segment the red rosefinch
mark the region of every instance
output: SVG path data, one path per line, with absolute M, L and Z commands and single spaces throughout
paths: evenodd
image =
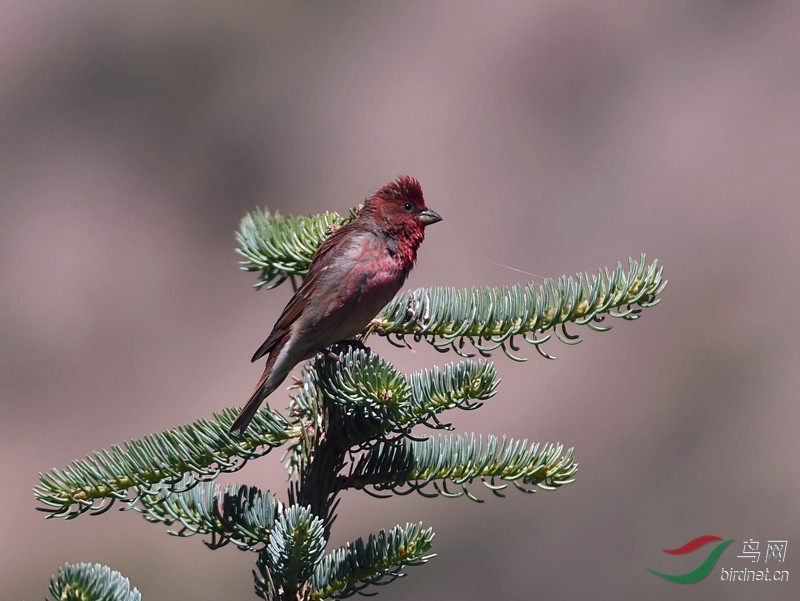
M 337 342 L 354 338 L 397 293 L 415 263 L 417 251 L 424 237 L 424 227 L 442 220 L 439 215 L 426 207 L 419 181 L 407 176 L 401 176 L 379 189 L 366 201 L 357 218 L 331 233 L 314 254 L 306 277 L 283 311 L 269 336 L 251 359 L 255 361 L 268 354 L 264 372 L 249 400 L 233 424 L 230 431 L 243 433 L 261 404 L 284 380 L 296 365 Z

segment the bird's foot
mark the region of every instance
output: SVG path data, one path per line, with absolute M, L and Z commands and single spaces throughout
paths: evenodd
M 336 343 L 334 346 L 339 353 L 327 347 L 323 347 L 318 351 L 333 360 L 340 362 L 342 361 L 340 353 L 346 350 L 348 347 L 362 350 L 367 353 L 371 352 L 371 349 L 364 344 L 361 340 L 354 339 L 352 340 L 344 340 Z
M 336 361 L 341 363 L 342 361 L 341 357 L 328 348 L 322 348 L 319 352 L 325 355 L 329 358 Z

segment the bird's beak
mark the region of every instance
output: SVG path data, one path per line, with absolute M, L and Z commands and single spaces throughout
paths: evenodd
M 429 225 L 441 221 L 442 217 L 434 211 L 426 208 L 417 215 L 418 218 L 423 225 Z

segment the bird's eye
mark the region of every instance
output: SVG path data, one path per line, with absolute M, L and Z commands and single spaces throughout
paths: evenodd
M 404 204 L 403 202 L 402 208 L 408 212 L 410 212 L 412 211 L 414 207 L 413 203 L 409 202 L 405 202 Z

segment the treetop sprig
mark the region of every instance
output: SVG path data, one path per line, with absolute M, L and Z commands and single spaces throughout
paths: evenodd
M 318 349 L 293 388 L 286 416 L 266 405 L 234 435 L 229 433 L 240 410 L 234 407 L 195 422 L 98 451 L 63 468 L 42 473 L 33 493 L 49 517 L 73 518 L 84 513 L 103 513 L 116 501 L 144 515 L 147 521 L 166 524 L 176 536 L 207 535 L 206 545 L 213 549 L 230 545 L 259 554 L 253 574 L 256 595 L 271 601 L 295 601 L 375 594 L 367 588 L 393 581 L 408 567 L 427 562 L 434 531 L 411 523 L 370 535 L 325 553 L 343 491 L 355 488 L 377 497 L 417 492 L 425 496 L 462 497 L 481 502 L 475 489 L 483 487 L 500 498 L 512 487 L 526 493 L 554 489 L 573 482 L 578 468 L 571 448 L 489 435 L 431 435 L 419 425 L 440 431 L 454 429 L 441 415 L 452 409 L 475 410 L 495 396 L 500 381 L 493 362 L 469 360 L 476 354 L 487 357 L 497 350 L 517 361 L 521 338 L 545 357 L 553 358 L 542 345 L 554 336 L 566 344 L 577 344 L 581 338 L 566 329 L 571 324 L 601 331 L 609 329 L 606 318 L 636 320 L 643 309 L 656 305 L 666 284 L 660 265 L 642 255 L 612 269 L 502 287 L 427 287 L 398 294 L 360 334 L 366 315 L 346 332 L 359 340 L 330 344 L 343 330 L 334 328 L 335 336 L 300 345 L 294 366 Z M 274 288 L 288 279 L 297 291 L 297 279 L 306 276 L 314 254 L 329 234 L 359 214 L 356 209 L 348 218 L 332 212 L 308 217 L 286 217 L 257 210 L 243 218 L 237 237 L 241 270 L 261 272 L 255 288 Z M 50 588 L 57 600 L 139 601 L 139 595 L 119 574 L 97 564 L 62 567 Z M 232 484 L 222 487 L 212 480 L 282 446 L 289 479 L 287 501 L 257 487 Z M 452 349 L 466 360 L 405 374 L 363 345 L 374 332 L 400 347 L 424 341 L 443 353 Z M 402 176 L 370 197 L 390 203 L 399 223 L 415 219 L 414 250 L 418 246 L 423 226 L 442 220 L 425 206 L 418 181 Z M 354 295 L 340 304 L 335 322 L 348 319 L 365 292 L 353 285 Z M 332 279 L 321 304 L 334 296 L 340 281 Z M 386 241 L 399 230 L 382 230 L 385 255 L 392 254 Z M 358 218 L 380 215 L 368 202 Z M 329 239 L 329 251 L 351 228 Z M 369 273 L 354 279 L 369 281 Z
M 256 209 L 242 219 L 236 237 L 240 247 L 236 251 L 242 258 L 239 263 L 243 271 L 261 271 L 260 279 L 253 287 L 270 289 L 279 285 L 289 278 L 306 275 L 312 257 L 331 229 L 345 223 L 350 219 L 333 212 L 310 216 L 286 217 Z

